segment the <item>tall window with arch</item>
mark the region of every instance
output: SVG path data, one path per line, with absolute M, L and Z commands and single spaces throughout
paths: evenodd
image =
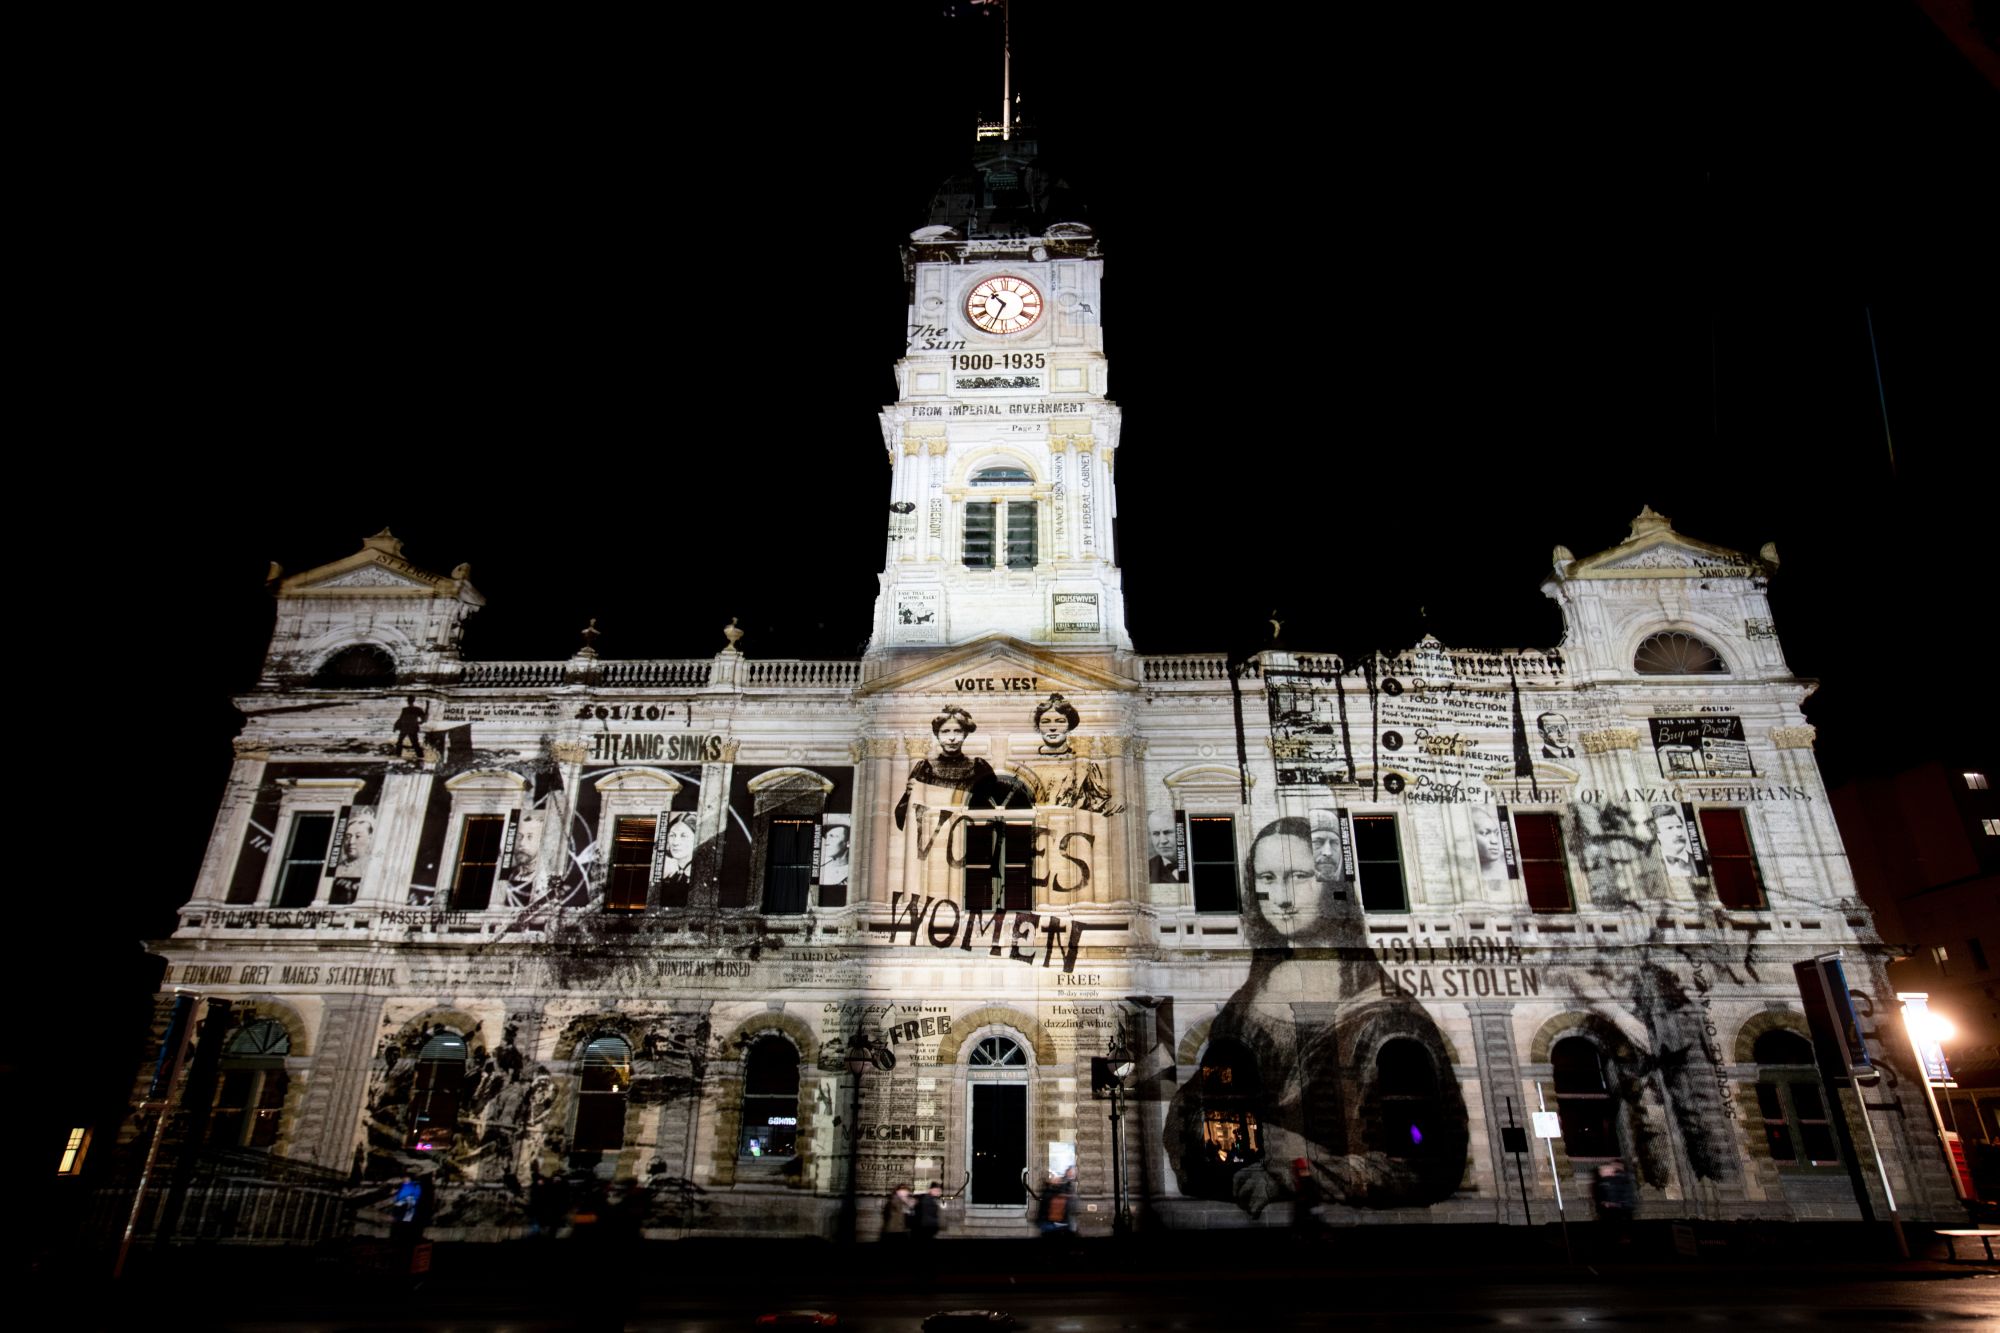
M 283 1024 L 276 1019 L 264 1018 L 247 1021 L 225 1044 L 220 1062 L 216 1099 L 210 1120 L 209 1142 L 218 1147 L 268 1150 L 277 1142 L 289 1079 L 284 1063 L 290 1052 L 290 1038 Z
M 462 1035 L 441 1029 L 429 1037 L 418 1054 L 409 1113 L 407 1147 L 424 1153 L 448 1149 L 455 1137 L 459 1104 L 464 1091 L 468 1064 L 468 1047 Z
M 583 1050 L 578 1091 L 576 1125 L 572 1141 L 574 1152 L 614 1152 L 623 1146 L 628 1093 L 631 1082 L 632 1051 L 628 1043 L 618 1036 L 597 1036 Z
M 1385 1041 L 1376 1056 L 1376 1109 L 1382 1150 L 1390 1157 L 1411 1158 L 1422 1156 L 1441 1141 L 1443 1110 L 1437 1068 L 1429 1051 L 1417 1040 L 1405 1037 Z
M 796 1130 L 799 1109 L 800 1059 L 797 1049 L 785 1038 L 769 1033 L 755 1040 L 746 1052 L 739 1156 L 746 1158 L 790 1158 L 796 1155 Z
M 1265 1146 L 1257 1109 L 1262 1090 L 1256 1064 L 1249 1051 L 1237 1040 L 1221 1039 L 1210 1042 L 1192 1083 L 1199 1099 L 1198 1144 L 1194 1145 L 1193 1195 L 1224 1200 L 1232 1198 L 1232 1182 L 1236 1172 L 1264 1160 Z
M 1570 1036 L 1556 1043 L 1551 1054 L 1558 1112 L 1565 1148 L 1571 1159 L 1609 1159 L 1621 1156 L 1616 1125 L 1616 1103 L 1606 1079 L 1603 1056 L 1595 1042 L 1584 1036 Z
M 1812 1046 L 1806 1039 L 1790 1031 L 1775 1029 L 1760 1034 L 1753 1047 L 1753 1057 L 1758 1067 L 1757 1099 L 1764 1127 L 1765 1142 L 1772 1160 L 1784 1166 L 1832 1166 L 1840 1163 L 1834 1130 L 1830 1121 Z

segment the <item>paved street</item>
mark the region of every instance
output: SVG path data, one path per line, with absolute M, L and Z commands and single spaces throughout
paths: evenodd
M 1390 1269 L 1183 1275 L 1091 1271 L 951 1274 L 932 1287 L 866 1281 L 789 1287 L 750 1274 L 734 1280 L 710 1271 L 707 1291 L 677 1297 L 672 1280 L 614 1262 L 553 1281 L 516 1284 L 442 1274 L 417 1284 L 375 1278 L 326 1289 L 259 1290 L 233 1303 L 224 1288 L 142 1309 L 118 1300 L 71 1327 L 127 1328 L 141 1325 L 253 1331 L 434 1329 L 527 1333 L 543 1330 L 744 1330 L 764 1311 L 809 1307 L 839 1313 L 842 1329 L 915 1331 L 932 1311 L 961 1308 L 1001 1309 L 1037 1333 L 1111 1333 L 1115 1330 L 1670 1328 L 2000 1328 L 2000 1275 L 1989 1266 L 1889 1265 L 1849 1280 L 1832 1268 L 1677 1270 L 1662 1266 L 1605 1271 L 1458 1274 Z

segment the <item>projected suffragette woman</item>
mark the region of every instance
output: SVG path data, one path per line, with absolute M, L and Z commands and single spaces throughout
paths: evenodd
M 1464 1173 L 1468 1135 L 1464 1105 L 1445 1042 L 1427 1012 L 1384 970 L 1368 947 L 1361 904 L 1346 880 L 1324 878 L 1325 856 L 1316 861 L 1311 820 L 1286 816 L 1260 830 L 1245 859 L 1242 904 L 1243 935 L 1253 951 L 1249 975 L 1211 1024 L 1200 1071 L 1183 1086 L 1168 1113 L 1163 1143 L 1185 1195 L 1232 1200 L 1255 1216 L 1273 1202 L 1315 1189 L 1329 1202 L 1371 1208 L 1423 1205 L 1449 1197 Z
M 903 829 L 913 794 L 925 806 L 964 806 L 975 793 L 994 787 L 995 773 L 985 760 L 963 754 L 965 740 L 978 726 L 967 710 L 951 705 L 933 719 L 931 726 L 940 748 L 937 756 L 920 760 L 910 769 L 904 793 L 893 812 L 897 829 Z

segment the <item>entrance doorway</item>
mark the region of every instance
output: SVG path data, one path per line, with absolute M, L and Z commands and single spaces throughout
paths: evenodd
M 1028 1163 L 1028 1125 L 1027 1118 L 1028 1064 L 1021 1046 L 1007 1038 L 994 1036 L 979 1040 L 971 1055 L 969 1071 L 970 1097 L 970 1203 L 976 1206 L 1021 1206 L 1026 1202 L 1022 1175 Z

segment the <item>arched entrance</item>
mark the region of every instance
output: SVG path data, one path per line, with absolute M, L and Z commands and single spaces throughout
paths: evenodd
M 975 1206 L 1022 1206 L 1026 1200 L 1021 1176 L 1028 1165 L 1028 1098 L 1030 1065 L 1024 1048 L 1010 1037 L 995 1035 L 979 1038 L 970 1051 L 968 1072 L 970 1203 Z

